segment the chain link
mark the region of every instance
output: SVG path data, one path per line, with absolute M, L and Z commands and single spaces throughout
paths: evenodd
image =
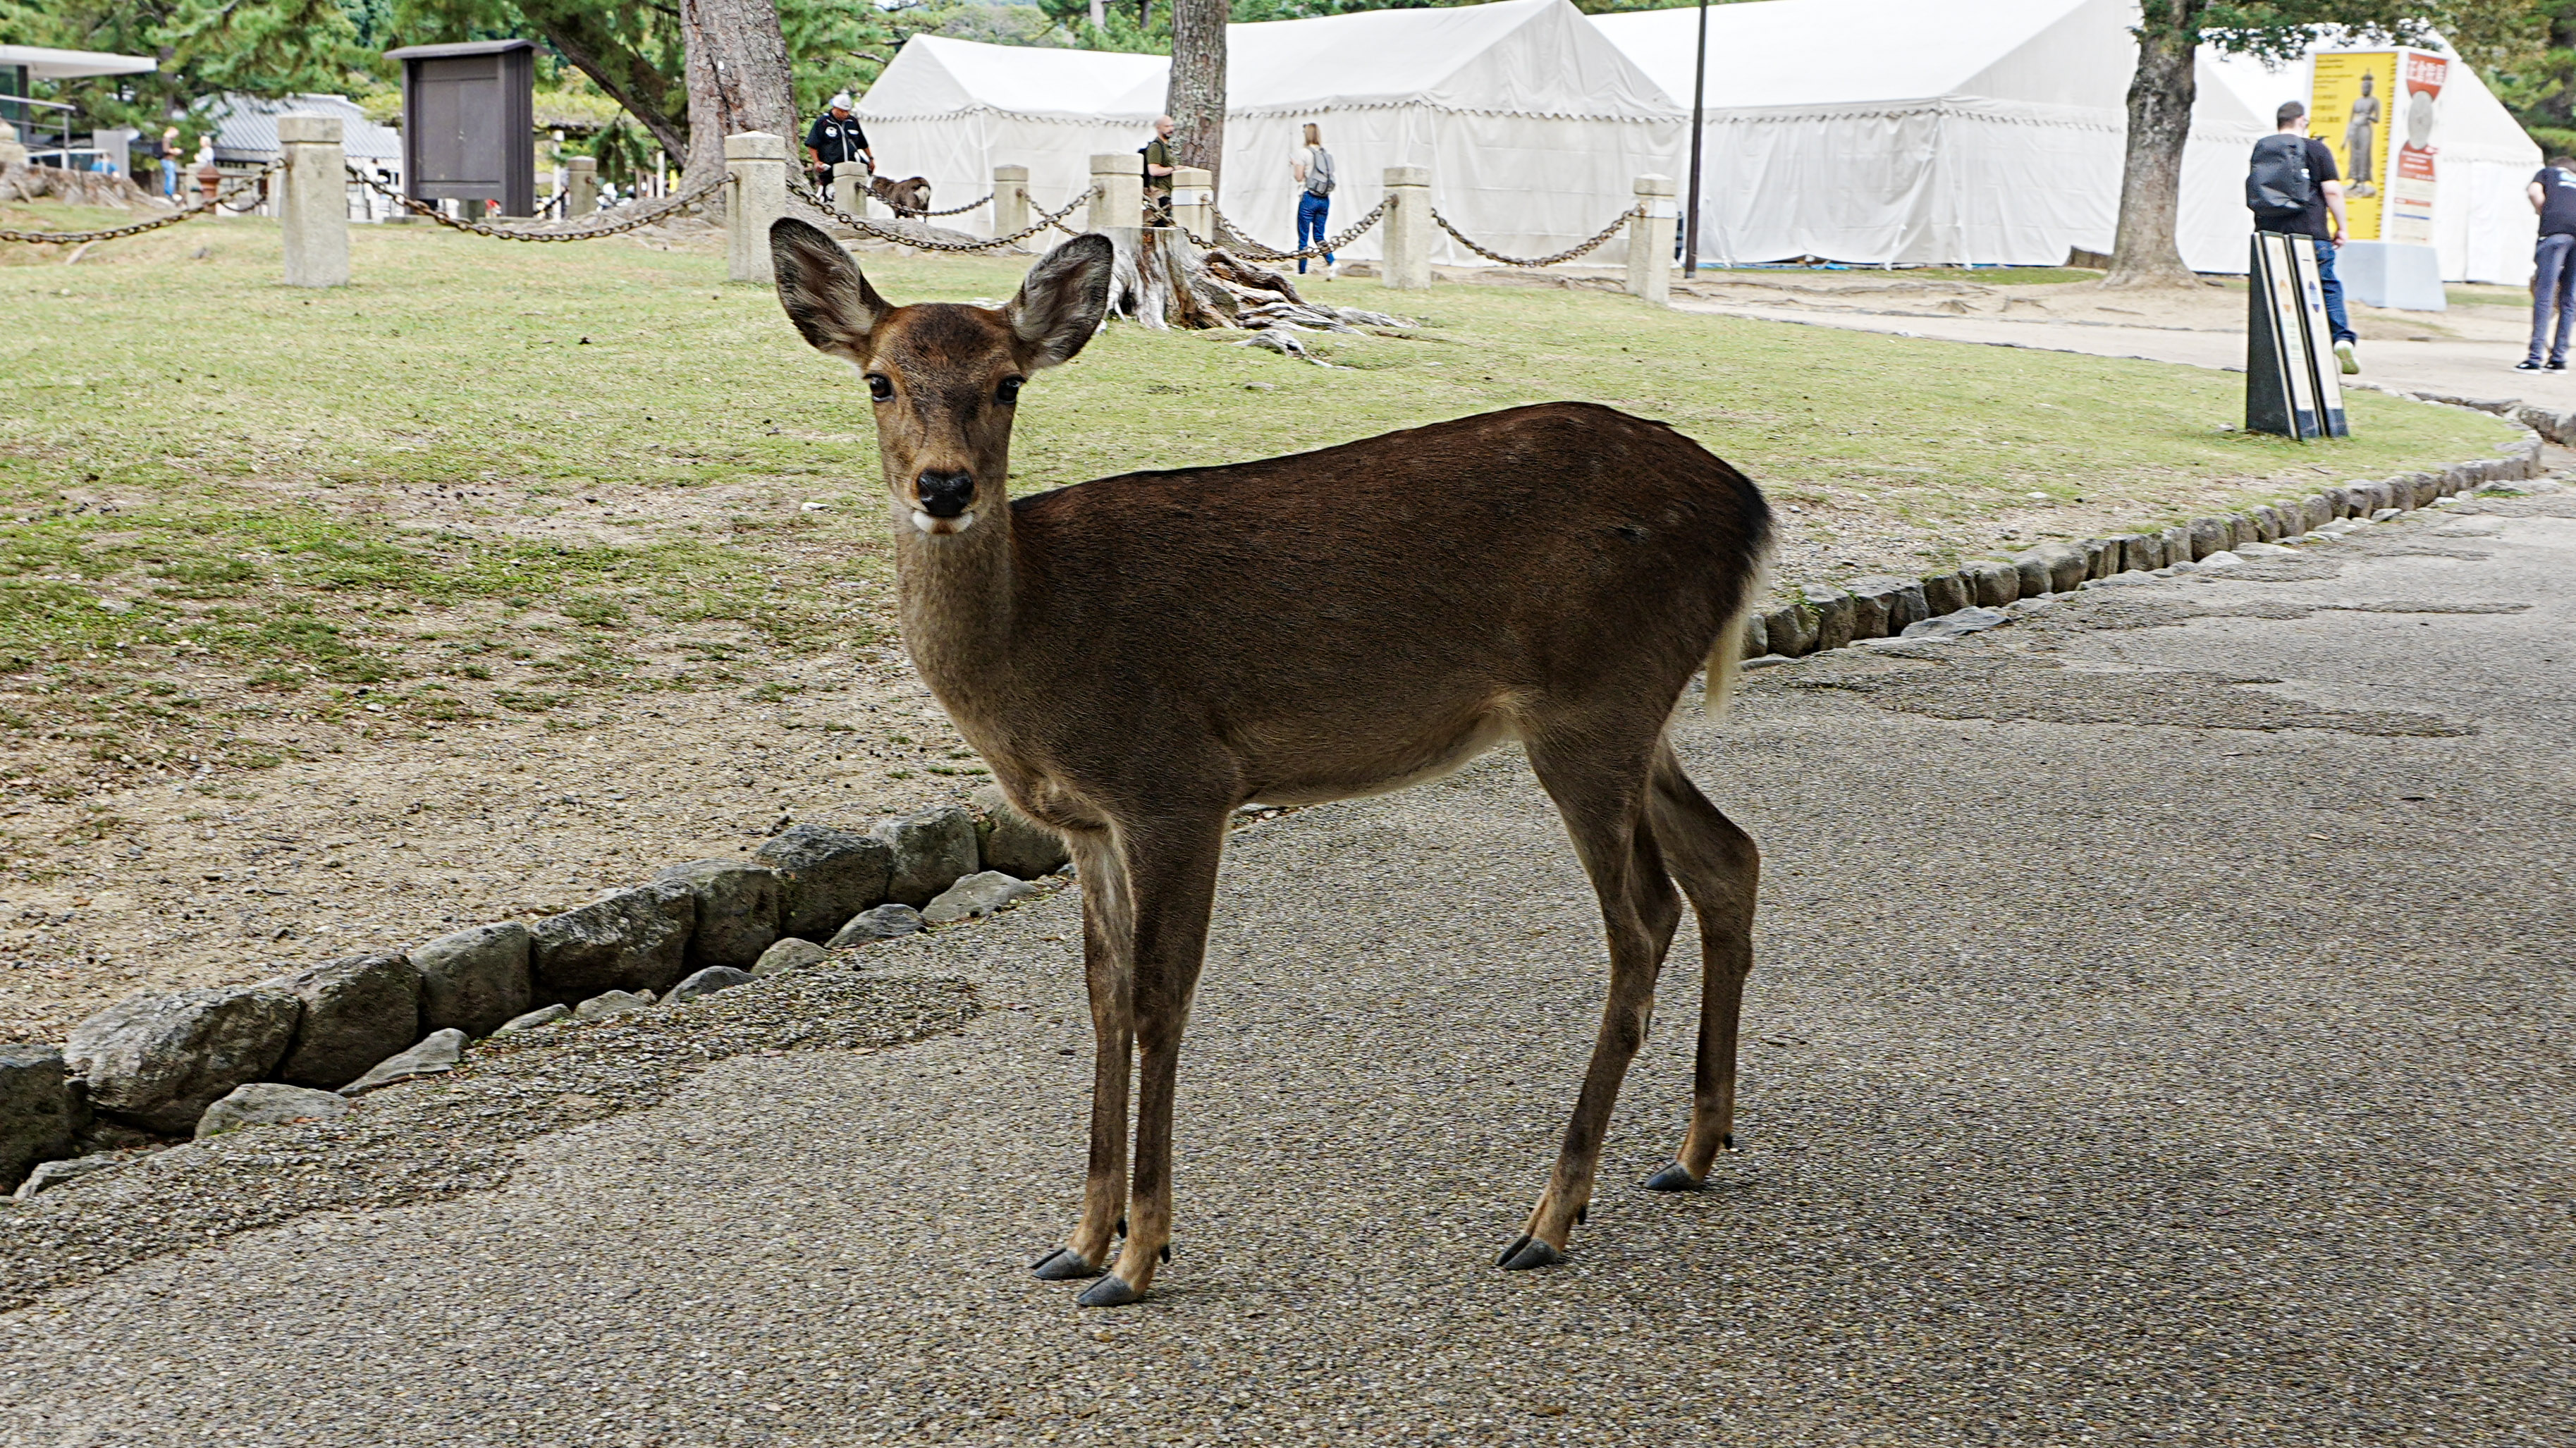
M 1604 244 L 1630 221 L 1644 214 L 1642 206 L 1618 215 L 1607 227 L 1587 240 L 1567 250 L 1541 258 L 1517 258 L 1493 251 L 1471 240 L 1441 215 L 1435 207 L 1431 212 L 1433 220 L 1455 240 L 1480 256 L 1504 265 L 1534 268 L 1558 264 L 1580 257 Z
M 1283 251 L 1253 239 L 1227 217 L 1210 206 L 1221 234 L 1233 238 L 1233 248 L 1254 261 L 1287 261 L 1326 256 L 1345 248 L 1379 221 L 1396 202 L 1396 197 L 1390 194 L 1383 197 L 1377 206 L 1340 234 L 1296 251 Z M 1203 249 L 1215 249 L 1225 243 L 1201 238 L 1184 230 L 1184 236 Z
M 787 181 L 789 191 L 824 215 L 867 236 L 925 250 L 958 253 L 988 251 L 1012 245 L 1054 225 L 1076 236 L 1084 234 L 1061 226 L 1062 219 L 1097 195 L 1097 187 L 1086 190 L 1053 214 L 1045 215 L 1015 234 L 982 241 L 946 242 L 887 229 L 866 219 L 850 215 L 825 196 L 819 194 L 792 174 Z
M 409 212 L 449 228 L 496 239 L 527 242 L 561 242 L 594 239 L 617 235 L 662 220 L 729 184 L 729 175 L 718 175 L 648 211 L 619 219 L 614 223 L 575 230 L 540 231 L 530 227 L 506 227 L 460 220 L 444 215 L 435 204 L 414 199 L 388 187 L 352 166 L 347 167 L 348 176 Z
M 924 218 L 962 214 L 975 209 L 995 199 L 996 193 L 988 193 L 986 197 L 965 205 L 941 210 L 915 210 L 889 201 L 885 203 L 891 209 L 904 216 Z
M 202 197 L 196 202 L 169 215 L 119 227 L 85 232 L 67 232 L 0 230 L 0 242 L 24 242 L 40 244 L 85 244 L 145 233 L 212 212 L 226 204 L 220 187 L 231 187 L 237 197 L 241 188 L 262 184 L 283 169 L 283 162 L 273 163 L 253 176 L 223 178 L 216 196 Z

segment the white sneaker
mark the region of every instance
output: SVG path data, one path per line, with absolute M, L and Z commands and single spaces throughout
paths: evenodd
M 2346 375 L 2357 375 L 2361 370 L 2357 361 L 2355 345 L 2350 339 L 2334 342 L 2333 349 L 2339 359 L 2341 372 Z
M 1338 262 L 1327 262 L 1324 271 L 1324 279 L 1328 281 L 1337 281 L 1339 277 Z

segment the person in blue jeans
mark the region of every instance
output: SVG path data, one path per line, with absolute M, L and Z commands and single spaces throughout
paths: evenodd
M 1296 250 L 1302 251 L 1327 239 L 1330 196 L 1334 186 L 1334 161 L 1321 142 L 1319 125 L 1307 122 L 1303 129 L 1303 143 L 1291 163 L 1292 176 L 1298 185 Z M 1329 250 L 1324 255 L 1326 280 L 1337 278 L 1337 260 Z M 1299 274 L 1307 273 L 1307 258 L 1301 256 L 1298 261 Z
M 2565 370 L 2572 323 L 2576 325 L 2576 159 L 2562 156 L 2553 158 L 2527 185 L 2527 196 L 2540 220 L 2532 288 L 2532 325 L 2526 358 L 2515 366 L 2517 371 Z
M 2278 215 L 2257 212 L 2256 230 L 2312 238 L 2321 287 L 2335 354 L 2343 374 L 2360 372 L 2356 354 L 2357 334 L 2350 324 L 2342 287 L 2335 271 L 2335 251 L 2348 231 L 2345 197 L 2332 151 L 2320 140 L 2304 136 L 2306 108 L 2296 100 L 2284 102 L 2275 113 L 2278 131 L 2302 135 L 2311 191 L 2305 210 Z

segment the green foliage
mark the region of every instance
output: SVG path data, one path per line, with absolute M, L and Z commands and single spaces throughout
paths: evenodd
M 2357 42 L 2419 44 L 2437 32 L 2450 39 L 2467 59 L 2486 64 L 2527 51 L 2536 36 L 2535 0 L 2148 0 L 2140 29 L 2151 39 L 2196 31 L 2200 39 L 2224 51 L 2279 60 L 2295 59 L 2314 42 L 2314 27 L 2335 25 Z
M 2487 77 L 2499 97 L 2532 136 L 2551 155 L 2576 154 L 2576 0 L 2537 0 L 2534 9 L 2538 30 L 2526 51 L 2508 59 Z

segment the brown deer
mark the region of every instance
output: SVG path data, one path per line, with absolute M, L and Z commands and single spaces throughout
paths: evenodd
M 902 215 L 917 216 L 930 210 L 931 189 L 925 177 L 917 176 L 899 181 L 871 174 L 868 186 L 871 195 Z
M 1696 1188 L 1732 1137 L 1737 1028 L 1759 869 L 1756 846 L 1687 779 L 1666 736 L 1677 701 L 1702 663 L 1722 696 L 1771 533 L 1768 505 L 1745 477 L 1671 428 L 1595 405 L 1548 404 L 1459 419 L 1287 458 L 1111 477 L 1013 500 L 1006 493 L 1011 425 L 1025 379 L 1076 356 L 1102 322 L 1112 245 L 1098 233 L 1067 241 L 1037 263 L 1006 308 L 887 304 L 840 247 L 815 227 L 783 219 L 770 234 L 786 314 L 813 347 L 858 366 L 870 392 L 892 515 L 902 631 L 920 673 L 1018 808 L 1067 837 L 1083 894 L 1086 973 L 1097 1048 L 1084 1208 L 1069 1241 L 1034 1264 L 1042 1280 L 1106 1276 L 1079 1296 L 1089 1307 L 1132 1303 L 1147 1291 L 1171 1238 L 1171 1131 L 1181 1037 L 1199 975 L 1228 816 L 1244 803 L 1299 804 L 1386 792 L 1451 772 L 1499 741 L 1518 740 L 1562 818 L 1599 900 L 1611 955 L 1608 1004 L 1551 1181 L 1498 1265 L 1516 1270 L 1558 1262 L 1587 1208 L 1614 1098 L 1647 1027 L 1657 977 L 1687 894 L 1703 935 L 1703 993 L 1691 1121 L 1677 1159 L 1644 1183 L 1658 1191 Z M 1131 1171 L 1127 1135 L 1131 1070 L 1138 1092 Z

